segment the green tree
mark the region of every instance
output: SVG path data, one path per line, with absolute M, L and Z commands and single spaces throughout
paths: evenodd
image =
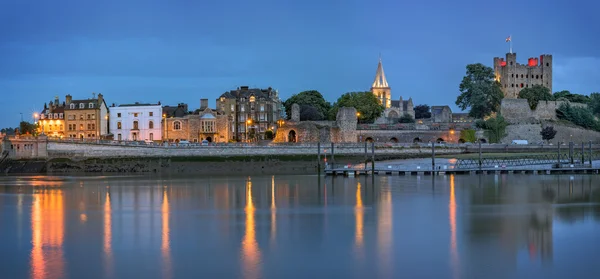
M 414 123 L 415 121 L 411 115 L 407 113 L 406 113 L 402 115 L 398 120 L 399 123 Z
M 315 107 L 311 105 L 301 105 L 300 108 L 300 121 L 317 121 L 325 119 L 325 115 L 324 115 Z
M 464 140 L 465 142 L 469 142 L 473 143 L 476 142 L 476 131 L 472 129 L 464 129 L 466 130 L 461 130 L 460 134 L 460 138 Z
M 415 115 L 415 119 L 426 119 L 431 117 L 430 107 L 429 106 L 425 104 L 422 104 L 415 107 L 414 106 Z
M 560 119 L 566 120 L 584 128 L 589 129 L 600 130 L 600 124 L 594 117 L 593 113 L 589 108 L 583 107 L 573 106 L 569 103 L 562 103 L 556 111 L 556 116 Z
M 477 125 L 483 128 L 486 135 L 491 143 L 499 143 L 502 138 L 506 136 L 506 127 L 509 125 L 501 115 L 497 115 L 496 117 L 487 119 L 487 120 L 478 123 Z
M 552 140 L 555 136 L 557 132 L 553 127 L 554 126 L 546 126 L 541 130 L 540 134 L 542 137 L 542 139 L 547 141 Z
M 311 106 L 317 109 L 320 115 L 320 119 L 310 119 L 313 120 L 324 120 L 328 114 L 331 108 L 331 104 L 325 100 L 321 93 L 315 90 L 310 90 L 308 91 L 304 91 L 293 95 L 289 98 L 283 103 L 285 108 L 288 119 L 291 118 L 291 108 L 294 103 L 298 104 L 301 108 Z
M 456 103 L 463 111 L 470 107 L 469 116 L 476 118 L 483 118 L 490 115 L 494 112 L 498 112 L 503 95 L 500 85 L 495 79 L 494 73 L 492 68 L 485 66 L 480 63 L 475 64 L 470 64 L 466 66 L 467 71 L 459 87 L 461 93 L 457 98 Z
M 600 115 L 600 93 L 591 93 L 590 96 L 590 101 L 588 105 L 593 114 Z
M 559 100 L 559 99 L 563 100 L 567 100 L 574 103 L 581 103 L 588 104 L 590 101 L 590 97 L 585 95 L 579 94 L 574 94 L 567 90 L 562 90 L 564 91 L 555 92 L 553 95 L 555 100 Z
M 534 85 L 534 86 L 527 88 L 521 90 L 518 97 L 522 99 L 527 99 L 529 105 L 532 110 L 536 110 L 539 101 L 551 101 L 555 100 L 554 96 L 550 92 L 549 88 L 539 85 Z
M 348 92 L 339 97 L 337 101 L 334 104 L 329 114 L 329 119 L 334 120 L 340 107 L 354 107 L 360 115 L 359 119 L 361 123 L 372 123 L 379 117 L 380 117 L 384 110 L 383 106 L 379 102 L 375 95 L 370 92 Z
M 23 122 L 20 122 L 19 130 L 20 134 L 26 134 L 37 135 L 37 124 L 30 123 L 25 121 L 21 121 Z

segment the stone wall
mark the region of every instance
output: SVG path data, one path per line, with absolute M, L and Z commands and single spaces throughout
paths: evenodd
M 5 136 L 0 139 L 1 144 L 1 148 L 0 153 L 4 154 L 6 153 L 8 154 L 7 158 L 14 159 L 43 159 L 48 157 L 47 150 L 47 145 L 48 141 L 46 136 Z
M 501 103 L 501 114 L 507 122 L 515 124 L 523 124 L 527 123 L 531 124 L 540 123 L 540 121 L 551 120 L 557 120 L 556 111 L 565 101 L 540 101 L 535 110 L 531 110 L 526 99 L 508 99 L 504 98 Z M 571 103 L 572 106 L 576 106 L 585 107 L 585 104 Z
M 382 130 L 359 130 L 357 133 L 357 141 L 373 141 L 377 142 L 402 143 L 425 142 L 423 143 L 442 141 L 455 144 L 459 142 L 460 136 L 460 131 L 442 130 L 388 130 L 390 131 Z M 484 138 L 482 133 L 477 133 L 478 139 Z
M 521 124 L 509 125 L 506 130 L 507 134 L 502 140 L 502 143 L 510 143 L 514 140 L 526 140 L 530 143 L 538 143 L 543 141 L 540 133 L 543 127 L 549 126 L 553 126 L 557 132 L 554 139 L 550 140 L 551 143 L 564 142 L 589 142 L 590 140 L 595 143 L 600 143 L 600 132 L 593 131 L 551 122 L 546 121 L 539 124 Z

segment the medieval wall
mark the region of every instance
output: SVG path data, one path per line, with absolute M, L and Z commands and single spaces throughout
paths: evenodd
M 526 140 L 531 144 L 536 144 L 543 141 L 542 137 L 540 133 L 543 128 L 547 126 L 553 126 L 557 132 L 554 139 L 550 140 L 551 143 L 564 142 L 589 142 L 590 140 L 595 143 L 600 142 L 600 133 L 592 130 L 586 130 L 579 127 L 575 127 L 554 123 L 544 122 L 540 124 L 516 124 L 507 126 L 506 131 L 507 135 L 502 139 L 502 143 L 510 144 L 514 140 Z
M 460 131 L 442 130 L 359 130 L 357 133 L 357 142 L 371 141 L 372 140 L 376 142 L 402 143 L 425 142 L 423 143 L 442 141 L 449 143 L 458 143 L 460 138 Z
M 501 114 L 507 122 L 516 124 L 519 123 L 523 124 L 528 123 L 540 123 L 540 121 L 549 120 L 557 120 L 556 111 L 564 101 L 540 101 L 535 110 L 531 110 L 526 99 L 508 99 L 504 98 L 501 103 Z M 571 103 L 572 106 L 586 106 L 585 104 Z

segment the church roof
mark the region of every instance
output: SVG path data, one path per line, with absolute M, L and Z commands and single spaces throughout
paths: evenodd
M 381 59 L 379 59 L 379 61 L 378 65 L 375 79 L 373 83 L 372 88 L 388 88 L 389 86 L 386 79 L 382 65 Z

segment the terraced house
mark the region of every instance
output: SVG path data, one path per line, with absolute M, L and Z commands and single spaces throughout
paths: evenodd
M 54 101 L 50 101 L 49 103 L 45 104 L 43 110 L 39 114 L 39 121 L 38 132 L 45 135 L 49 137 L 59 138 L 63 138 L 65 135 L 65 118 L 64 109 L 65 103 L 60 104 L 58 96 L 56 96 Z M 38 115 L 34 115 L 34 116 L 38 122 Z
M 108 108 L 102 94 L 98 94 L 96 98 L 95 93 L 94 93 L 92 98 L 87 99 L 73 100 L 71 95 L 66 95 L 66 100 L 64 108 L 65 114 L 65 125 L 66 129 L 65 133 L 69 138 L 86 139 L 98 139 L 107 137 L 109 135 L 108 124 Z

